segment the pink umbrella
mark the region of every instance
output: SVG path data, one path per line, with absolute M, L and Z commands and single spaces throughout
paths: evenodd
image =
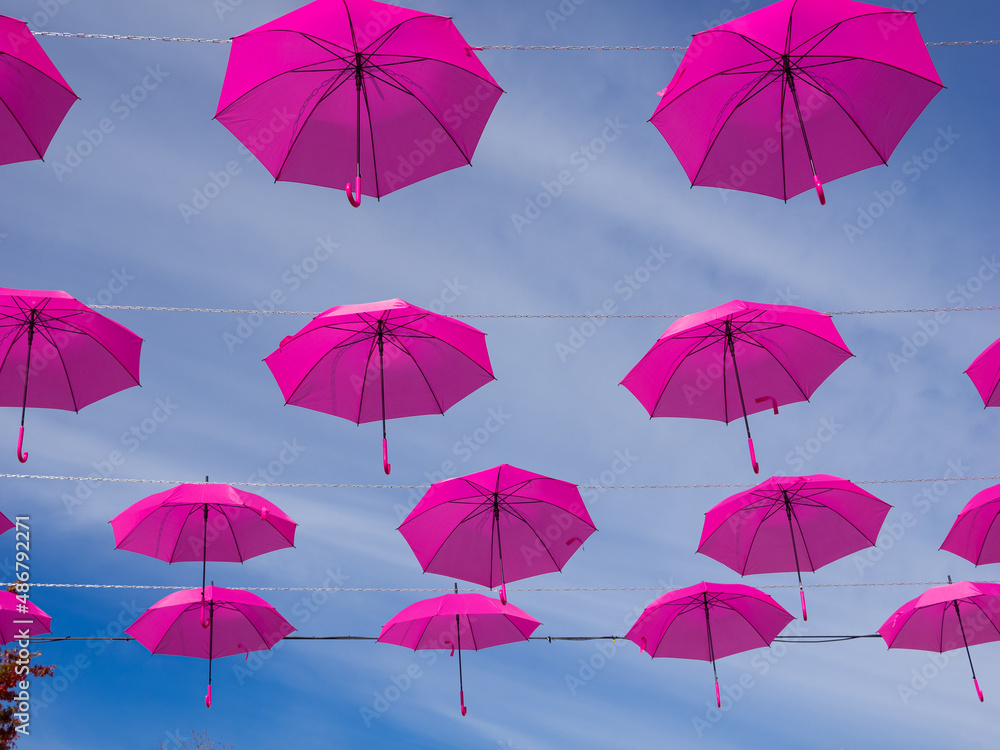
M 499 585 L 501 602 L 506 603 L 505 582 L 561 570 L 571 556 L 596 529 L 576 485 L 504 464 L 487 470 L 434 483 L 398 528 L 414 552 L 424 571 L 451 576 L 492 588 Z
M 475 650 L 520 641 L 526 641 L 541 623 L 516 607 L 476 593 L 455 593 L 420 601 L 408 606 L 393 617 L 384 625 L 377 640 L 414 649 L 450 649 L 453 657 L 457 649 L 459 660 L 461 714 L 466 715 L 462 677 L 461 654 L 463 639 L 466 647 Z
M 211 708 L 211 672 L 213 659 L 252 651 L 269 650 L 275 643 L 296 630 L 270 604 L 250 592 L 219 587 L 210 584 L 205 591 L 205 598 L 211 611 L 210 628 L 204 629 L 201 625 L 202 591 L 198 589 L 183 590 L 168 595 L 147 609 L 125 632 L 140 642 L 153 654 L 168 654 L 209 659 L 209 667 L 206 706 Z
M 40 46 L 24 21 L 0 15 L 0 59 L 3 63 L 0 73 L 0 165 L 43 158 L 53 136 L 77 97 Z
M 686 417 L 717 420 L 727 423 L 742 417 L 746 427 L 751 460 L 755 473 L 759 473 L 747 415 L 770 408 L 777 414 L 778 406 L 808 400 L 816 389 L 839 365 L 852 356 L 828 315 L 795 306 L 758 304 L 736 300 L 718 307 L 682 317 L 671 324 L 646 355 L 632 369 L 621 382 L 638 399 L 652 417 Z
M 849 0 L 782 0 L 740 18 L 695 35 L 651 120 L 668 142 L 693 184 L 743 190 L 786 200 L 815 186 L 821 203 L 825 203 L 820 174 L 826 182 L 886 162 L 917 116 L 943 87 L 911 13 Z
M 183 561 L 201 561 L 203 565 L 202 587 L 204 591 L 207 561 L 240 562 L 271 551 L 294 546 L 296 523 L 274 504 L 260 496 L 223 484 L 184 484 L 147 497 L 131 505 L 110 521 L 115 536 L 116 548 L 144 554 L 171 563 Z M 208 627 L 208 619 L 203 617 L 203 626 Z
M 977 493 L 966 505 L 958 515 L 940 548 L 953 553 L 977 565 L 1000 562 L 1000 484 Z
M 625 636 L 652 657 L 668 657 L 712 661 L 717 703 L 721 708 L 721 698 L 716 668 L 716 659 L 760 647 L 769 646 L 774 639 L 794 617 L 769 596 L 757 589 L 740 584 L 701 583 L 665 593 L 646 608 Z
M 1000 406 L 1000 338 L 982 352 L 965 371 L 977 389 L 984 403 L 984 407 Z
M 51 617 L 33 603 L 26 598 L 5 590 L 0 590 L 0 642 L 6 644 L 22 639 L 25 633 L 31 637 L 51 632 Z
M 964 646 L 966 651 L 978 697 L 982 703 L 984 698 L 976 677 L 968 646 L 1000 640 L 1000 584 L 963 581 L 931 588 L 895 611 L 878 630 L 889 648 L 901 648 L 930 651 L 941 653 Z
M 845 479 L 828 475 L 811 475 L 796 477 L 773 477 L 750 489 L 730 496 L 707 512 L 698 551 L 726 565 L 742 575 L 794 571 L 798 574 L 803 620 L 807 618 L 801 571 L 814 571 L 853 552 L 875 545 L 878 533 L 891 506 Z
M 346 186 L 352 204 L 358 206 L 361 193 L 378 197 L 420 180 L 470 163 L 481 134 L 502 91 L 449 19 L 368 0 L 317 0 L 234 39 L 216 118 L 258 158 L 275 179 L 332 187 Z
M 322 313 L 295 334 L 283 339 L 278 349 L 264 358 L 288 403 L 348 419 L 358 424 L 381 420 L 383 431 L 383 463 L 385 474 L 389 473 L 385 419 L 441 413 L 494 378 L 483 332 L 465 323 L 418 307 L 399 299 L 372 303 L 336 306 Z
M 98 313 L 62 291 L 40 291 L 0 288 L 0 406 L 20 406 L 22 412 L 18 443 L 18 458 L 23 464 L 29 455 L 22 452 L 25 410 L 28 406 L 76 411 L 107 396 L 139 384 L 139 364 L 142 339 L 128 329 Z

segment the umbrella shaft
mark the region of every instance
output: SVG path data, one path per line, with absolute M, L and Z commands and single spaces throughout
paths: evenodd
M 790 93 L 791 93 L 804 143 L 811 170 L 815 176 L 816 170 L 810 144 L 807 135 L 804 121 L 799 103 L 789 56 L 785 55 L 783 58 L 783 67 Z
M 731 328 L 731 321 L 727 319 L 726 324 L 726 342 L 732 358 L 735 376 L 746 430 L 749 440 L 751 436 L 742 388 L 737 364 L 734 340 Z
M 33 342 L 35 323 L 35 312 L 33 308 L 29 314 L 28 329 L 28 339 L 25 369 L 25 376 L 22 405 L 21 426 L 22 428 L 24 425 L 27 397 L 29 375 L 31 366 L 31 351 Z
M 953 601 L 961 632 L 963 636 L 963 641 L 973 678 L 976 679 L 973 662 L 972 661 L 966 635 L 962 621 L 958 603 L 957 601 Z

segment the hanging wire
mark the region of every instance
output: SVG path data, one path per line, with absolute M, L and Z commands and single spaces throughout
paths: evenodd
M 476 50 L 493 51 L 685 51 L 688 46 L 588 45 L 484 45 L 472 47 Z M 232 39 L 199 38 L 187 37 L 168 37 L 47 31 L 33 30 L 32 33 L 36 36 L 112 40 L 173 42 L 230 44 Z M 989 45 L 1000 44 L 1000 40 L 974 40 L 972 41 L 926 42 L 926 47 Z
M 430 484 L 371 484 L 325 483 L 257 482 L 229 481 L 221 483 L 242 487 L 305 488 L 330 489 L 365 489 L 398 490 L 428 489 Z M 18 479 L 87 482 L 104 482 L 130 484 L 167 484 L 174 485 L 186 483 L 189 479 L 161 479 L 114 477 L 94 477 L 0 473 L 0 479 Z M 599 484 L 593 485 L 577 484 L 579 490 L 680 490 L 703 489 L 741 489 L 756 486 L 749 483 L 704 483 L 700 484 L 637 484 L 629 485 Z M 891 484 L 952 482 L 963 481 L 1000 481 L 1000 475 L 988 476 L 966 476 L 944 477 L 871 479 L 851 480 L 856 484 Z
M 454 318 L 538 319 L 673 319 L 683 317 L 684 314 L 675 313 L 653 314 L 612 314 L 596 313 L 540 314 L 451 314 Z M 257 315 L 299 315 L 316 317 L 321 312 L 277 310 L 179 307 L 125 305 L 91 305 L 92 309 L 117 310 L 151 311 Z M 991 306 L 884 309 L 832 311 L 823 313 L 830 316 L 847 315 L 908 314 L 924 313 L 989 311 L 1000 311 L 1000 306 Z
M 419 593 L 424 594 L 451 593 L 454 588 L 411 587 L 262 587 L 246 586 L 235 590 L 262 592 L 316 592 L 339 593 Z M 593 587 L 566 587 L 508 588 L 518 593 L 615 592 L 663 592 L 676 589 L 660 586 L 621 586 Z M 68 583 L 44 583 L 31 581 L 31 586 L 45 588 L 158 590 L 181 591 L 191 587 L 185 586 L 138 584 Z M 904 581 L 892 582 L 818 583 L 808 586 L 812 589 L 839 588 L 873 588 L 918 586 L 925 587 L 944 585 L 944 581 Z M 764 584 L 756 588 L 774 590 L 797 589 L 799 584 Z M 491 589 L 480 587 L 467 590 L 485 594 L 492 593 Z M 979 583 L 1000 583 L 996 580 L 987 580 Z
M 776 636 L 773 642 L 794 643 L 820 643 L 841 642 L 860 639 L 881 638 L 879 633 L 871 634 L 835 636 Z M 136 638 L 128 636 L 43 636 L 31 638 L 31 644 L 48 644 L 64 642 L 95 641 L 139 642 Z M 566 642 L 588 642 L 606 640 L 614 641 L 627 639 L 622 635 L 603 635 L 599 636 L 531 636 L 525 639 L 529 641 Z M 378 637 L 372 636 L 338 635 L 316 636 L 289 635 L 281 639 L 287 641 L 377 641 Z

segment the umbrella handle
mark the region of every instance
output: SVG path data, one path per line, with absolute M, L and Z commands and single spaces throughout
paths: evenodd
M 506 590 L 504 581 L 502 581 L 499 593 L 500 599 L 502 605 L 506 605 L 507 601 Z
M 754 446 L 753 443 L 752 438 L 748 438 L 748 442 L 751 461 L 753 469 L 755 474 L 759 474 L 759 466 L 755 456 Z
M 25 463 L 28 458 L 28 452 L 22 452 L 23 442 L 24 427 L 22 424 L 19 429 L 19 433 L 17 449 L 17 455 L 20 463 Z
M 212 692 L 211 683 L 208 686 L 207 694 L 205 697 L 206 708 L 211 708 L 211 702 L 212 698 L 211 696 Z
M 717 700 L 717 707 L 721 709 L 721 695 L 718 681 L 716 678 L 715 685 L 715 689 Z
M 464 703 L 464 691 L 460 689 L 460 699 L 461 713 L 464 717 L 467 713 L 467 709 Z
M 388 459 L 387 444 L 386 438 L 383 438 L 382 453 L 384 473 L 387 475 L 389 475 L 391 471 L 391 466 Z
M 211 615 L 210 613 L 208 619 L 206 619 L 205 614 L 205 603 L 204 598 L 201 603 L 201 614 L 200 616 L 201 626 L 206 629 L 210 627 L 211 623 Z
M 348 199 L 352 206 L 356 208 L 360 206 L 361 196 L 361 179 L 360 175 L 357 175 L 353 186 L 349 181 L 346 186 L 346 191 Z
M 778 409 L 778 404 L 777 399 L 771 396 L 765 396 L 754 399 L 757 404 L 769 401 L 772 403 L 773 412 L 776 416 L 779 412 Z
M 261 509 L 260 517 L 262 521 L 266 521 L 267 516 L 268 514 L 268 510 L 266 506 L 262 506 Z
M 804 591 L 800 590 L 800 598 L 802 610 L 803 618 L 803 622 L 808 620 L 805 600 Z
M 984 703 L 984 697 L 983 693 L 980 688 L 978 681 L 978 679 L 974 678 L 974 682 L 979 700 Z
M 449 646 L 451 647 L 451 651 L 449 655 L 450 657 L 454 657 L 455 653 L 455 644 L 448 640 L 444 640 L 444 645 Z
M 826 199 L 824 190 L 821 182 L 818 176 L 814 174 L 814 182 L 815 186 L 819 199 L 821 205 L 826 206 Z

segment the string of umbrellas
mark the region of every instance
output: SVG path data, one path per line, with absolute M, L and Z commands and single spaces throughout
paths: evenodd
M 506 582 L 560 569 L 595 529 L 575 485 L 506 465 L 433 485 L 400 527 L 423 569 L 499 589 L 500 599 L 459 593 L 412 605 L 386 624 L 379 640 L 417 648 L 452 648 L 459 653 L 460 703 L 465 713 L 461 666 L 461 638 L 473 649 L 527 638 L 540 623 L 506 601 Z M 493 378 L 483 333 L 471 326 L 394 299 L 386 302 L 330 308 L 283 342 L 266 360 L 288 402 L 362 422 L 382 421 L 383 463 L 387 474 L 386 419 L 442 411 Z M 828 317 L 804 308 L 735 302 L 676 320 L 623 381 L 653 416 L 683 416 L 745 422 L 753 471 L 758 472 L 747 415 L 805 399 L 851 354 Z M 207 561 L 239 561 L 293 544 L 295 522 L 262 498 L 208 482 L 184 486 L 144 499 L 112 520 L 118 546 L 170 561 L 202 561 L 202 588 L 173 593 L 153 606 L 128 631 L 154 652 L 193 655 L 209 659 L 207 705 L 211 706 L 211 664 L 213 658 L 268 648 L 293 630 L 268 603 L 251 594 L 206 584 Z M 889 506 L 846 480 L 817 474 L 811 477 L 776 477 L 724 501 L 708 512 L 699 550 L 741 573 L 797 572 L 803 618 L 808 617 L 800 575 L 875 543 Z M 17 454 L 22 461 L 23 416 L 28 405 L 78 410 L 94 383 L 137 385 L 141 338 L 65 294 L 2 289 L 0 327 L 5 352 L 0 377 L 4 394 L 21 392 L 22 423 Z M 705 583 L 663 596 L 651 605 L 626 636 L 652 655 L 711 660 L 751 647 L 768 645 L 793 616 L 762 592 L 743 586 Z M 969 502 L 943 546 L 979 564 L 1000 544 L 990 535 L 1000 500 L 992 488 Z M 962 619 L 961 600 L 985 613 L 980 601 L 993 602 L 988 583 L 985 589 L 939 592 L 930 599 L 953 606 L 965 649 L 990 630 L 973 612 Z M 975 359 L 967 372 L 988 407 L 996 400 L 1000 368 L 1000 339 Z M 891 647 L 928 647 L 928 638 L 897 636 L 905 623 L 896 615 L 882 632 Z M 948 618 L 939 618 L 938 649 L 957 647 L 944 630 Z M 687 624 L 693 611 L 704 617 L 704 632 Z M 668 634 L 684 632 L 691 642 L 681 646 Z M 504 561 L 503 546 L 523 552 Z M 102 376 L 101 366 L 115 371 L 118 379 Z M 972 617 L 973 641 L 963 629 Z
M 813 187 L 825 204 L 825 182 L 886 161 L 904 134 L 942 86 L 911 14 L 848 1 L 784 0 L 696 36 L 652 116 L 693 184 L 744 190 L 787 200 Z M 345 188 L 352 206 L 365 194 L 377 197 L 469 162 L 502 91 L 449 19 L 366 0 L 318 0 L 234 39 L 216 118 L 248 147 L 275 179 Z M 595 529 L 574 485 L 506 465 L 434 485 L 400 527 L 423 569 L 499 589 L 499 598 L 457 593 L 413 604 L 385 623 L 378 640 L 415 648 L 446 648 L 459 654 L 460 707 L 466 713 L 461 667 L 462 640 L 473 650 L 526 639 L 541 623 L 506 601 L 506 582 L 561 569 Z M 494 378 L 481 332 L 462 323 L 395 301 L 331 308 L 284 342 L 266 360 L 287 402 L 361 422 L 382 421 L 384 472 L 389 473 L 386 420 L 443 411 Z M 622 381 L 651 415 L 744 421 L 753 471 L 759 472 L 748 420 L 755 413 L 807 399 L 850 354 L 827 316 L 800 308 L 735 302 L 677 320 Z M 294 522 L 268 502 L 224 485 L 183 485 L 140 502 L 112 520 L 117 546 L 172 561 L 202 559 L 202 587 L 169 595 L 146 612 L 127 630 L 155 653 L 180 653 L 209 659 L 208 707 L 211 703 L 211 659 L 271 647 L 293 628 L 259 596 L 206 584 L 207 561 L 237 561 L 294 543 Z M 62 293 L 0 290 L 0 404 L 22 408 L 17 453 L 21 462 L 26 407 L 74 410 L 137 384 L 141 338 Z M 699 550 L 742 573 L 797 572 L 803 619 L 807 615 L 800 575 L 873 543 L 889 506 L 844 479 L 820 475 L 773 478 L 709 511 Z M 747 585 L 702 583 L 662 595 L 646 609 L 626 636 L 651 655 L 711 661 L 770 643 L 794 617 L 769 596 Z M 0 18 L 11 85 L 0 86 L 5 110 L 0 164 L 41 157 L 76 96 L 21 21 Z M 889 647 L 949 650 L 974 644 L 999 639 L 1000 588 L 963 582 L 934 588 L 898 610 L 880 630 Z M 992 538 L 980 528 L 996 504 L 995 496 L 960 515 L 946 545 L 985 561 Z M 996 344 L 968 370 L 988 406 L 996 397 Z M 32 621 L 27 633 L 48 632 L 47 616 L 13 597 L 0 599 L 0 612 Z M 276 106 L 298 114 L 287 131 L 260 139 Z M 891 18 L 895 33 L 872 45 L 873 30 Z M 405 120 L 411 130 L 385 126 Z M 534 553 L 511 557 L 511 547 Z
M 542 623 L 506 600 L 506 583 L 561 570 L 596 529 L 574 484 L 506 465 L 433 484 L 398 528 L 424 571 L 500 589 L 500 597 L 457 592 L 412 603 L 387 621 L 376 640 L 415 649 L 444 649 L 458 655 L 460 711 L 466 715 L 461 649 L 475 650 L 527 640 Z M 117 548 L 172 562 L 202 562 L 202 587 L 174 592 L 152 605 L 124 631 L 154 653 L 208 659 L 206 706 L 212 707 L 212 660 L 271 648 L 295 630 L 272 605 L 253 593 L 206 584 L 207 562 L 240 562 L 274 550 L 292 547 L 297 524 L 274 504 L 257 495 L 208 481 L 203 484 L 183 484 L 140 500 L 110 520 Z M 799 580 L 803 619 L 807 618 L 800 575 L 874 544 L 890 506 L 844 479 L 825 475 L 800 477 L 775 477 L 726 499 L 707 511 L 698 552 L 720 561 L 742 575 L 796 571 Z M 769 595 L 749 585 L 704 582 L 665 593 L 647 606 L 625 636 L 651 656 L 703 660 L 712 664 L 717 704 L 722 706 L 716 661 L 728 655 L 769 646 L 795 617 Z M 1000 640 L 1000 584 L 963 581 L 931 588 L 895 610 L 878 630 L 888 647 L 935 651 L 966 650 L 978 699 L 984 701 L 969 646 Z M 1000 485 L 978 493 L 960 513 L 941 547 L 979 565 L 1000 562 Z M 0 639 L 24 643 L 51 631 L 51 617 L 15 589 L 0 592 Z M 9 530 L 15 526 L 0 514 L 0 529 Z
M 380 422 L 382 430 L 382 467 L 389 475 L 387 420 L 443 413 L 495 378 L 483 331 L 459 320 L 394 299 L 379 302 L 335 306 L 316 316 L 299 331 L 288 336 L 264 360 L 287 403 L 361 423 Z M 677 318 L 621 381 L 652 417 L 680 417 L 744 423 L 753 473 L 759 473 L 749 416 L 808 399 L 841 364 L 853 356 L 828 315 L 802 307 L 735 301 Z M 20 408 L 17 457 L 23 464 L 29 457 L 23 446 L 27 407 L 74 411 L 140 383 L 141 337 L 64 292 L 0 288 L 0 406 Z M 1000 342 L 998 338 L 965 370 L 987 406 L 1000 405 Z
M 670 146 L 692 184 L 751 192 L 785 200 L 815 188 L 821 204 L 826 202 L 824 183 L 886 162 L 908 129 L 943 86 L 911 12 L 846 0 L 783 0 L 695 35 L 650 120 Z M 359 207 L 362 193 L 376 198 L 446 171 L 469 164 L 503 90 L 449 18 L 369 0 L 316 0 L 233 39 L 215 118 L 248 148 L 275 180 L 345 189 L 351 205 Z M 0 96 L 5 110 L 0 122 L 0 164 L 42 158 L 60 123 L 77 97 L 22 21 L 0 16 L 0 52 L 8 62 L 0 78 Z M 286 128 L 273 127 L 274 112 L 294 113 Z

